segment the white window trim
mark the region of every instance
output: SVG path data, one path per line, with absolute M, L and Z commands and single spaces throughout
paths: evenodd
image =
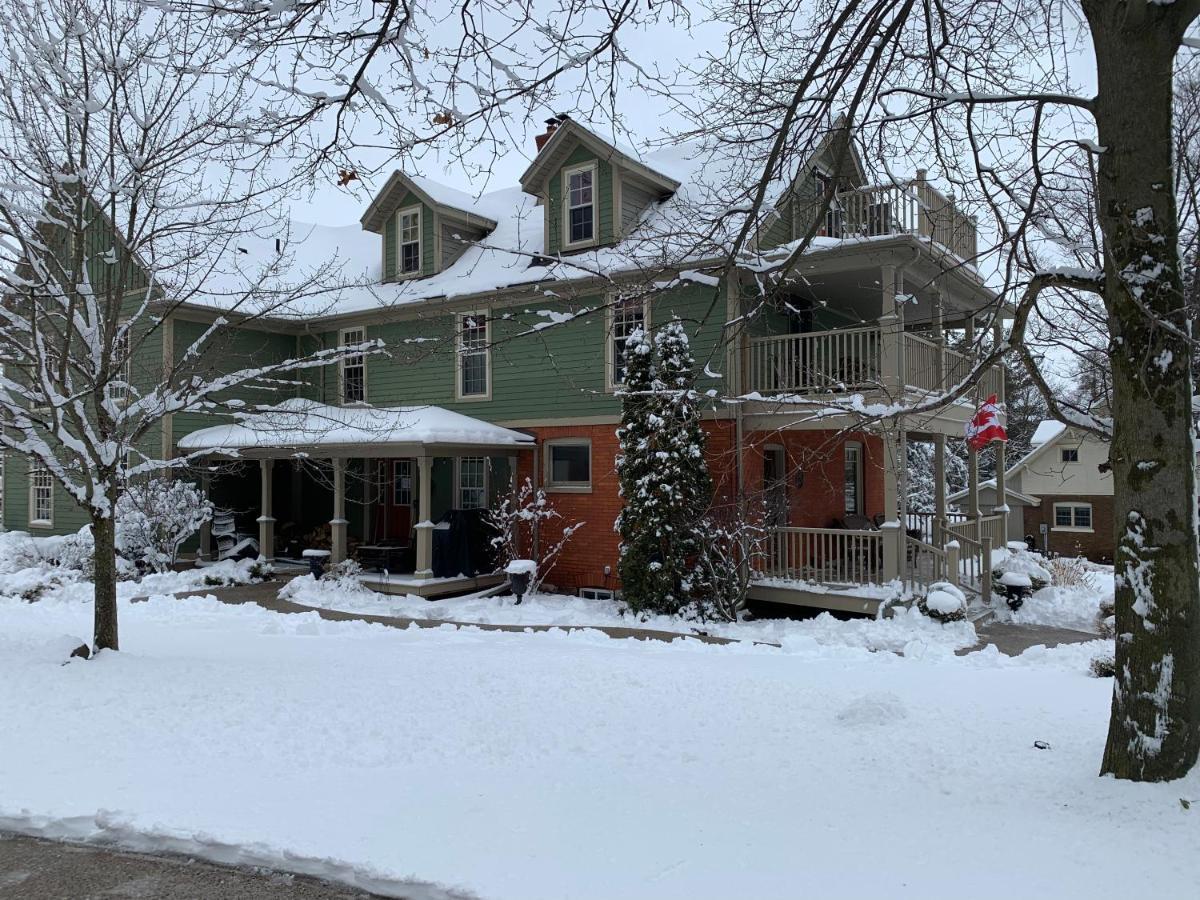
M 1057 532 L 1082 533 L 1094 533 L 1094 506 L 1088 502 L 1071 502 L 1065 501 L 1053 503 L 1051 530 Z M 1057 525 L 1057 512 L 1060 507 L 1072 509 L 1071 520 L 1075 521 L 1074 508 L 1088 507 L 1089 513 L 1089 519 L 1092 523 L 1092 527 L 1070 526 L 1063 526 Z
M 422 276 L 424 250 L 423 241 L 423 208 L 419 205 L 415 205 L 396 210 L 396 249 L 394 279 L 397 281 L 414 279 Z M 417 215 L 417 228 L 418 266 L 415 272 L 404 273 L 401 269 L 402 263 L 403 232 L 402 221 L 404 216 L 413 213 Z
M 125 331 L 125 338 L 126 342 L 125 359 L 120 376 L 125 383 L 123 396 L 113 397 L 110 382 L 109 389 L 109 397 L 116 406 L 123 406 L 129 404 L 132 387 L 132 342 L 133 338 L 131 331 Z M 129 326 L 129 320 L 123 319 L 117 322 L 118 331 Z
M 48 467 L 43 466 L 40 461 L 35 460 L 31 462 L 29 473 L 28 522 L 29 527 L 48 528 L 54 528 L 54 508 L 55 504 L 54 479 L 50 474 Z M 36 507 L 36 484 L 34 473 L 39 468 L 45 468 L 49 478 L 49 499 L 50 515 L 48 519 L 40 519 L 34 518 Z
M 463 458 L 483 459 L 483 505 L 477 508 L 488 509 L 488 499 L 490 495 L 490 472 L 491 468 L 488 456 L 459 457 L 454 457 L 453 473 L 454 477 L 454 495 L 452 499 L 452 509 L 464 509 L 460 506 L 462 495 L 462 462 Z
M 362 353 L 363 396 L 361 401 L 354 401 L 346 402 L 345 397 L 345 372 L 347 359 L 343 356 L 339 361 L 338 368 L 338 405 L 345 406 L 351 406 L 368 405 L 368 391 L 366 354 Z M 365 326 L 358 326 L 339 330 L 339 347 L 345 347 L 347 343 L 347 335 L 356 332 L 361 332 L 362 336 L 361 340 L 354 343 L 366 342 L 367 338 L 367 330 Z
M 390 505 L 394 507 L 399 506 L 405 506 L 411 509 L 415 506 L 415 500 L 414 487 L 416 483 L 416 460 L 409 458 L 398 458 L 392 460 L 392 488 L 390 500 Z M 401 465 L 407 465 L 410 484 L 408 489 L 409 501 L 405 503 L 399 503 L 395 500 L 400 487 L 400 469 Z
M 623 388 L 623 383 L 615 383 L 615 362 L 613 332 L 615 325 L 617 298 L 609 297 L 606 301 L 605 328 L 604 334 L 605 346 L 605 392 L 612 393 Z M 652 328 L 651 319 L 651 309 L 648 297 L 642 297 L 643 318 L 642 327 L 649 334 Z
M 455 324 L 455 346 L 454 367 L 455 397 L 457 401 L 464 402 L 491 401 L 492 397 L 491 334 L 493 318 L 489 310 L 476 310 L 456 313 Z M 484 336 L 485 346 L 483 352 L 485 363 L 485 392 L 480 394 L 464 394 L 463 389 L 463 319 L 484 316 Z
M 543 443 L 543 487 L 547 492 L 560 493 L 592 493 L 595 473 L 592 442 L 591 438 L 576 438 L 567 437 L 547 440 Z M 586 446 L 588 450 L 588 458 L 589 480 L 585 482 L 557 482 L 552 479 L 552 448 L 560 446 Z
M 598 216 L 599 203 L 598 190 L 598 165 L 593 161 L 562 169 L 562 201 L 560 247 L 564 249 L 576 249 L 597 245 L 599 237 Z M 570 175 L 590 171 L 592 175 L 592 238 L 576 242 L 569 241 L 570 229 Z

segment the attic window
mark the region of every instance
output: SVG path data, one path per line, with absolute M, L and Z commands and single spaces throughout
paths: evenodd
M 594 191 L 595 165 L 589 164 L 584 166 L 564 171 L 566 202 L 566 223 L 567 245 L 571 246 L 592 243 L 595 239 L 595 216 Z
M 398 256 L 399 274 L 402 276 L 419 274 L 421 267 L 421 213 L 420 206 L 399 211 L 398 231 L 399 249 Z

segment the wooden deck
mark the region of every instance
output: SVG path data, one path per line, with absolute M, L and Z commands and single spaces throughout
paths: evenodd
M 361 584 L 382 594 L 399 595 L 412 594 L 431 599 L 475 592 L 502 584 L 506 580 L 503 574 L 491 574 L 472 576 L 462 576 L 447 578 L 429 578 L 419 579 L 410 574 L 394 574 L 364 573 L 360 578 Z
M 864 596 L 862 587 L 851 585 L 812 585 L 771 580 L 752 582 L 747 596 L 750 601 L 754 601 L 821 610 L 861 614 L 871 616 L 877 615 L 883 598 Z

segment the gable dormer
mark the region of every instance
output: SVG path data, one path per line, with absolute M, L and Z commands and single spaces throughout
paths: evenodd
M 545 253 L 551 256 L 614 244 L 629 234 L 647 207 L 670 197 L 679 187 L 679 182 L 660 173 L 565 116 L 549 121 L 552 130 L 539 138 L 539 153 L 520 180 L 522 190 L 539 198 L 545 214 Z
M 429 276 L 445 270 L 473 243 L 483 238 L 496 228 L 497 222 L 473 210 L 473 197 L 421 177 L 409 176 L 397 169 L 378 193 L 360 220 L 364 230 L 379 234 L 381 241 L 382 281 L 392 282 Z

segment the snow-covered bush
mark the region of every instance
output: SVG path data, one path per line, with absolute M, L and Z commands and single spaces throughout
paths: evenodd
M 931 618 L 944 623 L 965 620 L 967 603 L 965 595 L 959 588 L 946 582 L 937 582 L 930 585 L 925 597 L 920 599 L 917 604 L 919 610 Z
M 744 607 L 753 571 L 753 561 L 761 555 L 765 532 L 762 527 L 753 523 L 738 521 L 731 524 L 722 524 L 710 518 L 704 521 L 699 529 L 701 546 L 690 582 L 690 589 L 695 601 L 695 612 L 700 619 L 714 618 L 727 621 L 736 621 L 739 613 Z
M 116 503 L 116 546 L 119 553 L 128 560 L 140 562 L 156 572 L 167 571 L 175 564 L 180 546 L 212 516 L 212 506 L 194 484 L 186 481 L 155 478 L 145 482 L 128 485 Z
M 1027 587 L 1036 592 L 1052 583 L 1051 573 L 1046 567 L 1046 560 L 1041 555 L 1024 548 L 1018 549 L 1015 543 L 1006 551 L 1001 551 L 999 563 L 994 563 L 991 574 L 993 591 L 1006 596 L 1008 587 L 1013 586 Z M 1025 579 L 1015 579 L 1010 577 L 1008 581 L 1015 584 L 1008 584 L 1005 580 L 1005 575 L 1020 575 L 1028 578 L 1028 584 L 1023 583 Z
M 563 518 L 542 489 L 535 489 L 527 477 L 509 496 L 503 499 L 497 507 L 486 512 L 485 519 L 496 533 L 490 541 L 497 554 L 496 572 L 504 572 L 509 563 L 524 558 L 524 550 L 531 551 L 537 535 L 552 522 Z M 542 551 L 529 587 L 529 593 L 537 593 L 544 579 L 567 544 L 578 530 L 587 524 L 581 521 L 562 525 L 557 542 L 541 541 Z
M 1115 599 L 1112 595 L 1102 599 L 1099 606 L 1096 623 L 1099 634 L 1103 637 L 1110 638 L 1115 637 L 1116 631 L 1115 608 Z
M 228 559 L 214 564 L 204 569 L 203 584 L 210 587 L 221 587 L 259 583 L 269 579 L 274 573 L 273 568 L 263 560 L 242 559 L 238 560 Z
M 1115 657 L 1113 653 L 1103 653 L 1096 656 L 1090 661 L 1089 668 L 1089 672 L 1093 677 L 1104 678 L 1115 676 L 1116 670 Z

